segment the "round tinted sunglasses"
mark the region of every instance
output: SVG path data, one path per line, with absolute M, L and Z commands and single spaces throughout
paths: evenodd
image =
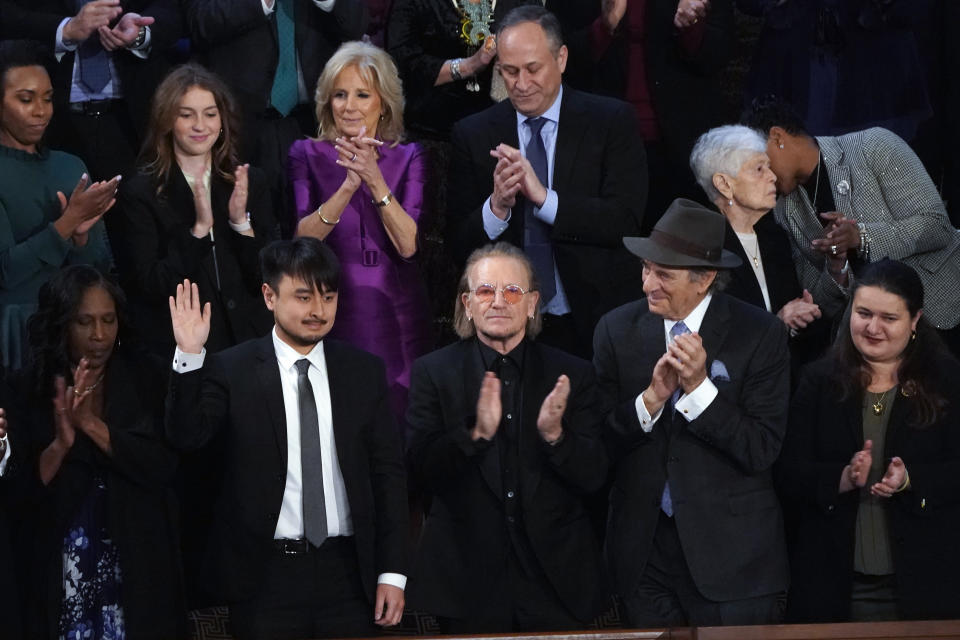
M 523 297 L 527 292 L 521 286 L 514 284 L 509 284 L 500 289 L 504 299 L 507 303 L 512 305 L 520 302 Z M 492 302 L 495 298 L 498 290 L 494 285 L 485 283 L 477 286 L 473 293 L 474 297 L 480 302 L 485 303 Z

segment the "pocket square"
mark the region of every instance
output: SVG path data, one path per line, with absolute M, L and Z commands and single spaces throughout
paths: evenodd
M 714 360 L 711 365 L 710 374 L 709 378 L 713 381 L 720 381 L 729 382 L 730 378 L 725 364 L 720 360 Z

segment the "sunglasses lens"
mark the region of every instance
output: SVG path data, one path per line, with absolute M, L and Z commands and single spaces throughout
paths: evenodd
M 474 294 L 478 301 L 487 302 L 493 299 L 496 294 L 495 288 L 489 285 L 480 285 L 475 290 Z
M 509 285 L 503 288 L 503 292 L 504 300 L 510 304 L 516 304 L 521 300 L 524 294 L 523 290 L 518 285 Z

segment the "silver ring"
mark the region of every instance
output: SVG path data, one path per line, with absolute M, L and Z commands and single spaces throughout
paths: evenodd
M 830 250 L 831 250 L 831 254 L 835 256 L 837 255 L 837 249 L 838 249 L 837 245 L 831 245 Z
M 354 153 L 351 159 L 351 162 L 355 162 L 357 158 L 357 154 L 355 153 Z

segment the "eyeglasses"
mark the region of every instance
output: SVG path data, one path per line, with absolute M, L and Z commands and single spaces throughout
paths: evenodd
M 500 289 L 504 299 L 509 305 L 517 304 L 527 292 L 517 284 L 509 284 Z M 494 285 L 485 283 L 478 285 L 473 294 L 479 302 L 484 303 L 492 302 L 495 298 L 498 290 Z

